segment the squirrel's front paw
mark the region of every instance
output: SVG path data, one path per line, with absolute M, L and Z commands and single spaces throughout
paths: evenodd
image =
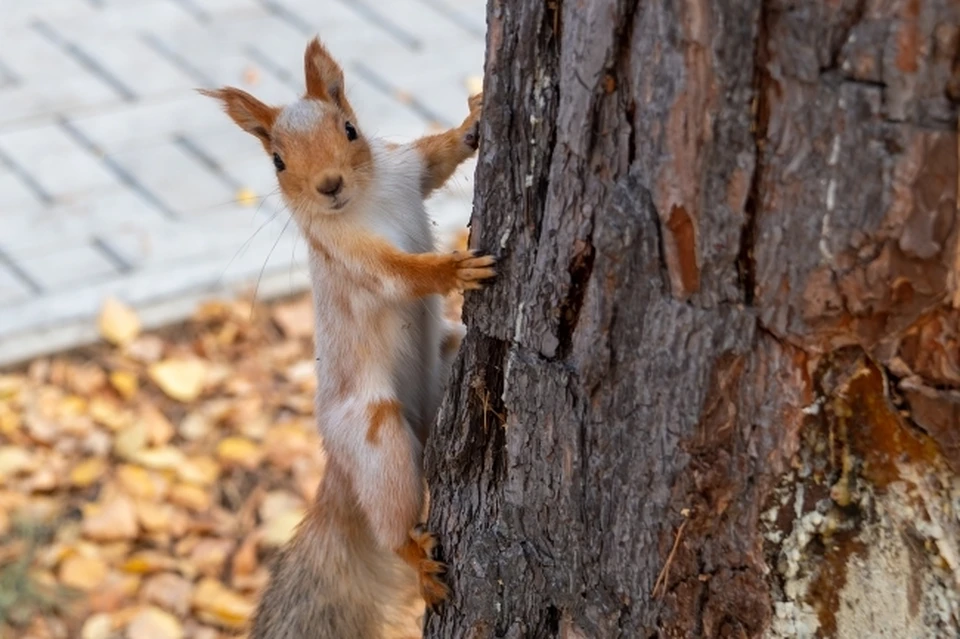
M 468 102 L 470 109 L 470 113 L 464 122 L 462 128 L 464 132 L 463 139 L 463 143 L 471 149 L 476 150 L 479 145 L 479 121 L 482 114 L 482 104 L 483 94 L 481 93 L 469 98 Z
M 411 539 L 418 546 L 421 553 L 421 558 L 417 567 L 421 594 L 427 606 L 432 609 L 449 597 L 449 589 L 442 580 L 442 576 L 447 572 L 444 564 L 434 558 L 434 551 L 436 547 L 436 537 L 422 526 L 417 526 L 410 534 Z
M 456 282 L 455 287 L 461 290 L 469 290 L 480 289 L 483 285 L 483 281 L 494 277 L 496 272 L 493 266 L 496 262 L 495 258 L 489 255 L 477 256 L 477 251 L 455 251 L 452 255 L 455 271 L 454 275 Z

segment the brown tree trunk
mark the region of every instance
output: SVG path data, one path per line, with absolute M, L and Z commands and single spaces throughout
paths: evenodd
M 432 492 L 431 526 L 441 536 L 454 597 L 428 621 L 427 637 L 956 637 L 960 631 L 960 321 L 957 100 L 960 89 L 960 3 L 955 0 L 834 0 L 784 1 L 490 0 L 482 137 L 471 245 L 502 256 L 497 284 L 466 300 L 468 332 L 426 457 Z

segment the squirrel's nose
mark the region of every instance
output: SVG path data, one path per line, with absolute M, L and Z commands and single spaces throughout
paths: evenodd
M 328 176 L 326 177 L 318 183 L 316 189 L 320 194 L 332 197 L 336 196 L 342 189 L 343 185 L 343 180 L 341 175 L 334 176 Z

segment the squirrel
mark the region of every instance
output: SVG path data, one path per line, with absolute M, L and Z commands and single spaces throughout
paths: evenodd
M 273 162 L 282 195 L 308 246 L 316 324 L 315 351 L 317 374 L 316 419 L 328 460 L 314 503 L 277 560 L 253 618 L 249 639 L 420 637 L 422 630 L 409 602 L 433 608 L 448 596 L 443 563 L 434 558 L 435 536 L 423 528 L 426 492 L 422 469 L 422 449 L 440 402 L 445 376 L 465 330 L 442 317 L 442 295 L 479 288 L 495 274 L 493 257 L 472 251 L 437 252 L 423 201 L 478 149 L 482 93 L 468 99 L 469 114 L 460 126 L 401 145 L 365 135 L 345 94 L 343 71 L 318 38 L 311 40 L 304 53 L 305 95 L 284 107 L 272 106 L 235 87 L 199 91 L 217 100 L 235 123 L 258 139 Z

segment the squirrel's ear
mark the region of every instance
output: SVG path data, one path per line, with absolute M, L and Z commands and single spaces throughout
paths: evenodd
M 306 97 L 331 102 L 347 113 L 352 116 L 353 112 L 346 98 L 344 88 L 344 76 L 341 68 L 321 43 L 318 38 L 314 38 L 307 46 L 304 57 L 304 65 L 306 85 Z
M 270 146 L 272 128 L 281 109 L 265 104 L 244 91 L 231 87 L 225 87 L 217 90 L 198 89 L 198 92 L 219 101 L 230 118 L 244 130 L 258 138 L 268 153 L 272 150 Z

